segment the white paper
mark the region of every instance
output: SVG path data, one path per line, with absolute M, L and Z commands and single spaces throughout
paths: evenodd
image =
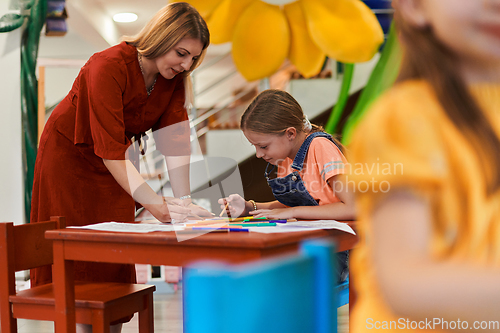
M 354 231 L 349 225 L 333 220 L 318 220 L 316 221 L 302 221 L 282 223 L 277 223 L 277 227 L 249 227 L 248 229 L 253 232 L 268 233 L 276 233 L 293 232 L 313 230 L 324 229 L 335 229 L 350 233 L 355 235 Z
M 333 220 L 316 220 L 314 221 L 305 221 L 289 222 L 283 225 L 286 227 L 302 227 L 309 228 L 330 229 L 336 229 L 344 231 L 355 235 L 354 230 L 346 223 L 340 222 Z
M 288 227 L 284 228 L 281 224 L 274 227 L 275 226 L 269 227 L 248 227 L 249 231 L 254 232 L 270 234 L 271 233 L 278 233 L 295 232 L 304 231 L 317 230 L 321 230 L 321 228 L 316 228 L 294 227 Z
M 83 226 L 70 226 L 67 228 L 75 228 L 97 230 L 101 231 L 124 232 L 146 233 L 150 232 L 161 231 L 170 231 L 181 230 L 185 228 L 181 225 L 177 226 L 164 224 L 138 223 L 109 222 L 104 222 L 95 224 Z
M 168 224 L 164 224 L 160 222 L 156 223 L 149 221 L 146 223 L 134 223 L 112 222 L 106 222 L 83 226 L 69 226 L 68 228 L 90 229 L 93 230 L 119 232 L 124 232 L 145 233 L 159 231 L 182 231 L 185 227 L 185 223 L 179 223 L 174 225 Z M 249 231 L 261 233 L 280 233 L 327 229 L 336 229 L 353 234 L 355 234 L 352 228 L 345 223 L 338 222 L 334 220 L 318 220 L 314 221 L 302 221 L 283 223 L 279 223 L 275 226 L 267 227 L 248 227 Z M 210 225 L 200 225 L 200 227 L 210 228 Z M 203 233 L 202 229 L 199 233 Z

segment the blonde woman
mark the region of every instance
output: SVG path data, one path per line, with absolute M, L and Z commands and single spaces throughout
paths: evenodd
M 209 43 L 209 34 L 206 24 L 194 7 L 186 3 L 174 3 L 166 6 L 157 13 L 137 36 L 124 38 L 124 42 L 93 55 L 82 68 L 69 93 L 54 110 L 43 131 L 35 167 L 31 215 L 31 223 L 46 220 L 55 215 L 66 216 L 68 225 L 78 226 L 106 221 L 134 221 L 136 202 L 161 221 L 183 220 L 190 214 L 208 217 L 211 213 L 191 203 L 188 168 L 190 151 L 188 116 L 186 109 L 192 98 L 192 89 L 188 75 L 202 60 Z M 144 133 L 150 129 L 156 131 L 155 140 L 158 148 L 165 157 L 175 198 L 159 196 L 146 184 L 130 160 L 138 161 L 138 154 L 131 149 L 133 140 L 141 142 L 142 149 L 145 140 Z M 77 262 L 75 266 L 75 279 L 89 281 L 135 282 L 135 271 L 133 265 L 102 264 Z M 32 285 L 39 285 L 51 282 L 50 266 L 31 271 Z M 112 323 L 115 331 L 121 331 L 121 323 Z M 78 327 L 85 332 L 90 327 Z M 120 322 L 125 322 L 131 318 L 125 318 Z

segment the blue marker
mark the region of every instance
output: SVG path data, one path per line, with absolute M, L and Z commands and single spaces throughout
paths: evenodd
M 231 232 L 249 232 L 249 229 L 235 228 L 229 228 L 228 230 Z

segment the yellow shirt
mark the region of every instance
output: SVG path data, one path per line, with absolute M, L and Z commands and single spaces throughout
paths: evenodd
M 357 129 L 349 149 L 351 166 L 350 174 L 356 185 L 359 243 L 351 256 L 351 269 L 358 298 L 353 312 L 350 317 L 352 332 L 372 332 L 382 327 L 384 332 L 393 329 L 410 328 L 411 323 L 395 315 L 384 300 L 376 280 L 370 254 L 370 236 L 373 226 L 370 219 L 374 206 L 384 193 L 398 187 L 412 188 L 417 194 L 429 199 L 432 204 L 433 227 L 432 238 L 429 243 L 431 254 L 437 258 L 450 258 L 487 265 L 500 266 L 500 191 L 488 198 L 482 168 L 473 146 L 466 136 L 458 130 L 444 112 L 429 85 L 421 81 L 407 81 L 392 88 L 377 101 Z M 500 137 L 500 86 L 477 85 L 471 88 L 471 92 L 486 113 Z M 440 325 L 429 331 L 439 331 Z

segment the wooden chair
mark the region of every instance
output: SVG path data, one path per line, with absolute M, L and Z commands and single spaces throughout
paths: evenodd
M 184 294 L 184 325 L 186 333 L 245 333 L 262 332 L 285 333 L 327 333 L 337 332 L 337 313 L 338 301 L 336 289 L 335 260 L 335 248 L 333 244 L 323 240 L 303 241 L 299 254 L 235 266 L 210 263 L 202 263 L 186 268 L 184 274 L 185 289 Z
M 65 227 L 65 220 L 61 217 L 52 217 L 50 221 L 31 224 L 15 225 L 11 222 L 0 223 L 0 313 L 1 333 L 17 333 L 17 318 L 54 321 L 55 315 L 55 306 L 53 288 L 53 283 L 16 292 L 15 281 L 15 272 L 53 264 L 52 242 L 44 238 L 45 231 Z M 111 322 L 135 313 L 139 312 L 139 333 L 153 332 L 153 293 L 156 287 L 148 285 L 121 283 L 93 283 L 75 282 L 76 309 L 76 323 L 91 324 L 95 333 L 109 333 Z

